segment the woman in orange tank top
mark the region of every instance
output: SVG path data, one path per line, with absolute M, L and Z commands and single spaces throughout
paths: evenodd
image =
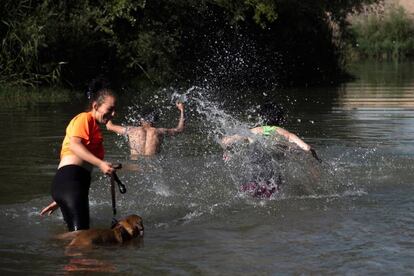
M 114 94 L 111 89 L 106 88 L 102 82 L 94 81 L 89 88 L 88 92 L 89 106 L 88 111 L 76 115 L 69 123 L 66 129 L 66 134 L 62 144 L 58 169 L 52 184 L 52 197 L 54 201 L 41 211 L 41 215 L 50 214 L 60 207 L 65 221 L 68 227 L 69 231 L 74 231 L 89 228 L 89 189 L 91 182 L 91 171 L 94 166 L 99 168 L 105 175 L 111 175 L 115 170 L 112 164 L 104 160 L 103 138 L 99 124 L 104 125 L 114 117 L 116 99 Z

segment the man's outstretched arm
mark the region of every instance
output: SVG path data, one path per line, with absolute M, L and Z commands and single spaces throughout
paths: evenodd
M 159 128 L 158 131 L 162 134 L 174 135 L 180 133 L 184 131 L 185 125 L 184 106 L 184 104 L 180 102 L 179 101 L 176 105 L 180 112 L 179 120 L 178 124 L 176 128 Z

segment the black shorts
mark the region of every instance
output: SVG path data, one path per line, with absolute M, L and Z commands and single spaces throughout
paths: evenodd
M 76 165 L 67 165 L 58 169 L 52 184 L 52 197 L 56 202 L 60 208 L 69 231 L 72 231 L 84 229 L 89 229 L 89 189 L 91 182 L 91 173 L 83 167 Z

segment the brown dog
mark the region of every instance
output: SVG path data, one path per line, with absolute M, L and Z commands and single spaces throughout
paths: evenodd
M 73 232 L 66 233 L 60 236 L 60 238 L 65 239 L 73 239 L 68 246 L 71 247 L 86 247 L 99 244 L 103 245 L 108 244 L 121 244 L 131 240 L 139 236 L 143 236 L 144 232 L 144 228 L 142 218 L 137 215 L 131 215 L 119 220 L 111 229 L 95 229 L 81 230 Z

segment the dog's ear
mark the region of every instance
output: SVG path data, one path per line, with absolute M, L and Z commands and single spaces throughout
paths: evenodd
M 115 238 L 119 243 L 122 243 L 124 239 L 123 238 L 123 232 L 125 231 L 123 227 L 121 225 L 117 224 L 113 227 L 112 231 L 113 230 Z
M 125 230 L 131 237 L 135 237 L 136 236 L 133 225 L 131 225 L 128 221 L 122 220 L 118 222 L 119 226 Z
M 113 230 L 117 240 L 121 243 L 128 241 L 134 238 L 138 235 L 137 232 L 138 231 L 134 231 L 131 226 L 128 225 L 124 220 L 120 220 Z

